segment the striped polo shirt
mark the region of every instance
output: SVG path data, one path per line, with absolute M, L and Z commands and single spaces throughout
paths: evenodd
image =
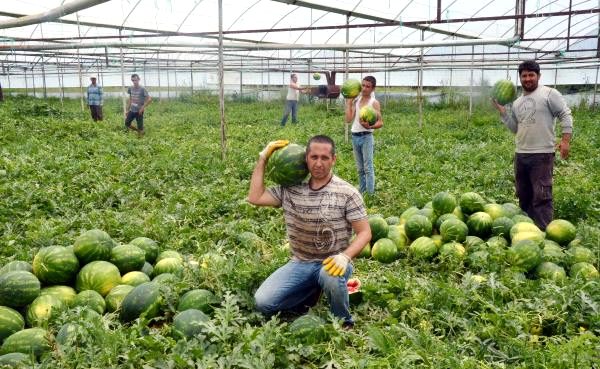
M 324 187 L 318 190 L 312 190 L 307 183 L 288 187 L 277 186 L 268 189 L 269 193 L 277 199 L 283 209 L 290 246 L 294 259 L 306 261 L 319 261 L 345 250 L 349 245 L 349 241 L 352 234 L 352 222 L 368 218 L 362 197 L 356 188 L 340 178 L 334 175 L 329 183 Z

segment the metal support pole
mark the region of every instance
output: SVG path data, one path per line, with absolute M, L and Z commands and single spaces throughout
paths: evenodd
M 174 74 L 174 82 L 175 84 L 174 89 L 175 97 L 179 96 L 178 95 L 178 91 L 177 74 L 177 66 L 176 64 L 174 70 L 173 68 Z
M 553 86 L 556 90 L 557 84 L 557 80 L 558 68 L 556 67 L 554 71 L 555 72 L 554 75 L 554 86 Z
M 157 70 L 158 82 L 159 98 L 159 102 L 161 102 L 161 92 L 162 94 L 161 87 L 161 79 L 160 60 L 160 56 L 158 50 L 157 53 Z
M 226 159 L 226 150 L 227 146 L 226 133 L 225 108 L 224 103 L 224 69 L 223 46 L 223 0 L 218 0 L 219 16 L 219 67 L 218 71 L 219 87 L 219 102 L 220 112 L 221 134 L 221 138 L 222 160 L 225 161 Z
M 123 114 L 126 115 L 127 113 L 126 91 L 125 82 L 124 66 L 123 55 L 123 50 L 121 46 L 120 51 L 120 62 L 121 80 L 122 86 L 121 90 L 122 102 L 122 106 Z
M 27 73 L 27 68 L 24 68 L 25 87 L 25 93 L 27 97 L 28 95 L 28 90 Z
M 61 81 L 62 77 L 62 74 L 60 68 L 60 62 L 58 56 L 56 56 L 57 74 L 59 87 L 60 89 L 59 97 L 60 97 L 61 106 L 64 107 L 64 94 L 63 81 Z
M 31 70 L 32 80 L 33 96 L 36 97 L 37 97 L 36 92 L 35 77 L 34 72 L 34 68 L 33 64 Z
M 82 74 L 81 58 L 79 49 L 77 49 L 78 72 L 79 82 L 80 96 L 80 100 L 81 110 L 83 113 L 84 109 L 84 104 Z M 78 36 L 81 37 L 81 32 L 78 13 L 76 13 Z
M 388 93 L 389 89 L 388 82 L 388 78 L 389 72 L 387 68 L 387 65 L 388 55 L 385 55 L 384 60 L 384 81 L 385 85 L 384 90 L 385 95 L 384 96 L 384 107 L 387 107 Z
M 42 77 L 43 87 L 43 95 L 44 99 L 47 99 L 47 90 L 46 77 L 44 64 L 43 55 L 40 60 L 41 62 Z
M 349 77 L 349 51 L 347 48 L 345 51 L 345 79 L 346 81 Z M 348 143 L 349 139 L 349 124 L 345 122 L 345 115 L 344 117 L 344 132 L 345 142 Z M 347 43 L 348 45 L 350 36 L 349 35 L 349 24 L 350 14 L 347 14 L 346 19 L 346 45 Z
M 169 59 L 167 55 L 166 67 L 167 85 L 167 99 L 170 99 L 170 81 L 169 64 Z
M 597 66 L 595 78 L 594 92 L 593 97 L 592 104 L 592 108 L 595 108 L 596 103 L 596 99 L 598 84 L 598 79 L 600 66 Z
M 469 118 L 472 117 L 473 94 L 473 77 L 474 69 L 473 71 L 474 65 L 474 46 L 472 46 L 471 64 L 470 73 L 470 83 L 469 104 Z
M 190 62 L 190 96 L 193 96 L 194 83 L 193 76 L 193 62 Z
M 419 119 L 419 128 L 421 129 L 423 125 L 423 64 L 424 50 L 422 46 L 420 49 L 420 66 L 418 72 L 418 97 Z M 421 41 L 425 40 L 424 39 L 424 30 L 421 30 Z

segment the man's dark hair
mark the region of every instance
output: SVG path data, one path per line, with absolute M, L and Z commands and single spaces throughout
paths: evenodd
M 135 73 L 131 75 L 131 78 L 137 77 L 139 80 L 139 75 Z
M 375 77 L 371 76 L 367 76 L 362 79 L 365 80 L 371 83 L 373 88 L 377 87 L 376 86 L 376 81 Z
M 311 143 L 319 143 L 330 144 L 331 146 L 331 153 L 334 157 L 335 155 L 335 144 L 333 140 L 328 136 L 324 135 L 316 135 L 309 139 L 307 146 L 306 153 L 308 154 L 310 147 Z
M 538 75 L 540 75 L 540 67 L 538 63 L 534 60 L 526 60 L 521 63 L 518 67 L 518 71 L 519 75 L 524 71 L 532 71 L 534 72 Z

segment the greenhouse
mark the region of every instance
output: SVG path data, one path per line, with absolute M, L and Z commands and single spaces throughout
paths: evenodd
M 0 4 L 0 368 L 595 368 L 600 361 L 600 110 L 600 1 L 548 0 L 395 0 L 9 0 Z

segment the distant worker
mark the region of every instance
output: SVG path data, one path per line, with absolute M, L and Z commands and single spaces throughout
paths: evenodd
M 125 129 L 131 129 L 137 132 L 139 137 L 144 136 L 144 123 L 143 121 L 145 108 L 149 105 L 152 100 L 146 89 L 139 84 L 140 78 L 138 74 L 132 74 L 131 79 L 133 86 L 129 87 L 127 91 L 129 98 L 127 105 L 127 111 L 125 121 Z M 133 119 L 136 119 L 137 129 L 131 126 Z
M 102 109 L 103 101 L 103 90 L 101 86 L 97 84 L 97 80 L 95 76 L 90 77 L 91 83 L 87 89 L 87 99 L 89 107 L 93 121 L 102 121 L 103 119 Z
M 292 123 L 294 124 L 298 123 L 297 116 L 297 112 L 299 96 L 300 92 L 306 92 L 307 90 L 302 88 L 297 82 L 298 78 L 295 73 L 290 75 L 290 82 L 288 86 L 288 90 L 286 98 L 286 103 L 284 113 L 281 122 L 281 126 L 284 127 L 291 111 L 292 117 Z
M 573 118 L 570 110 L 561 94 L 556 89 L 538 84 L 541 75 L 539 64 L 532 59 L 521 63 L 518 68 L 519 76 L 523 90 L 523 94 L 513 102 L 510 111 L 493 99 L 494 105 L 501 115 L 502 122 L 515 134 L 516 150 L 514 161 L 515 179 L 515 187 L 521 209 L 527 213 L 542 230 L 553 220 L 553 197 L 552 193 L 553 169 L 556 149 L 560 151 L 560 156 L 564 159 L 568 158 L 573 125 Z M 560 141 L 555 143 L 554 123 L 556 117 L 560 120 L 562 128 L 562 136 Z
M 351 129 L 353 150 L 359 177 L 359 191 L 363 194 L 373 195 L 375 190 L 374 153 L 374 142 L 373 131 L 382 127 L 383 123 L 379 102 L 374 96 L 374 91 L 376 87 L 376 79 L 372 76 L 365 76 L 361 83 L 361 93 L 354 99 L 350 98 L 346 99 L 345 112 L 345 119 L 347 123 L 352 123 Z M 366 106 L 371 106 L 375 111 L 377 115 L 377 120 L 371 125 L 360 118 L 360 109 Z

